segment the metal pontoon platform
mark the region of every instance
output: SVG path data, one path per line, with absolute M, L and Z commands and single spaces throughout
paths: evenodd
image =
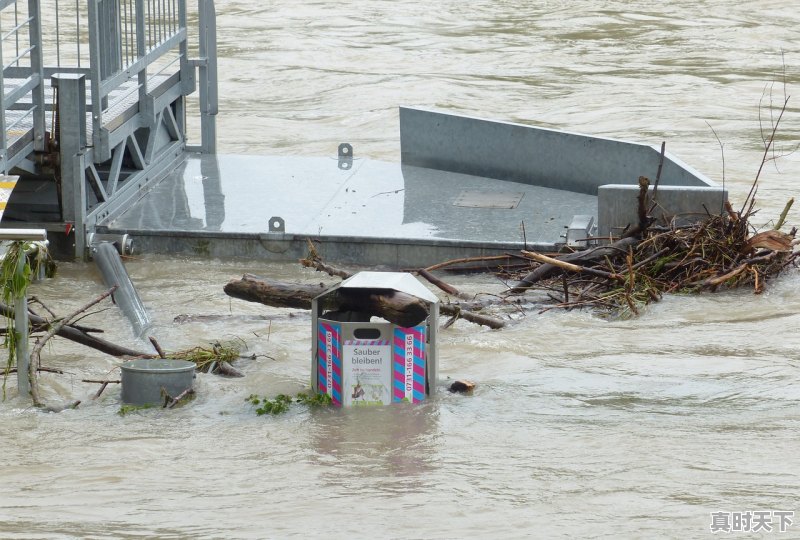
M 337 158 L 312 158 L 187 154 L 182 163 L 129 208 L 98 223 L 98 233 L 129 234 L 145 252 L 192 253 L 223 257 L 242 256 L 280 260 L 298 259 L 308 251 L 308 238 L 320 244 L 317 248 L 326 259 L 363 264 L 382 264 L 394 268 L 425 265 L 451 258 L 496 254 L 518 249 L 557 250 L 566 243 L 566 233 L 573 223 L 584 222 L 577 240 L 591 236 L 594 219 L 607 234 L 614 225 L 627 224 L 625 211 L 635 211 L 639 175 L 652 174 L 662 165 L 661 204 L 675 214 L 702 206 L 721 209 L 724 191 L 671 156 L 663 156 L 651 146 L 419 109 L 400 108 L 401 163 L 354 159 L 352 146 L 342 143 Z
M 216 13 L 213 0 L 197 0 L 192 17 L 188 0 L 39 0 L 0 0 L 0 22 L 14 20 L 14 27 L 0 43 L 4 74 L 0 86 L 0 172 L 5 180 L 3 226 L 46 228 L 53 252 L 64 258 L 88 258 L 99 236 L 135 239 L 138 251 L 293 260 L 306 254 L 311 239 L 326 260 L 404 268 L 460 257 L 500 254 L 525 248 L 551 251 L 564 246 L 585 247 L 589 236 L 608 237 L 635 220 L 639 175 L 660 179 L 657 211 L 670 218 L 723 210 L 726 191 L 675 158 L 647 145 L 413 108 L 400 108 L 401 160 L 396 164 L 363 159 L 345 142 L 333 158 L 217 155 L 215 118 L 217 113 Z M 189 146 L 186 133 L 186 97 L 198 92 L 201 144 Z M 196 57 L 190 55 L 189 35 L 197 37 Z M 50 17 L 62 11 L 76 17 Z
M 308 250 L 306 239 L 314 240 L 325 258 L 364 264 L 384 264 L 392 268 L 429 264 L 448 258 L 524 249 L 554 249 L 575 214 L 596 214 L 597 196 L 412 166 L 360 159 L 353 160 L 352 168 L 341 169 L 336 158 L 308 158 L 188 154 L 183 163 L 116 219 L 99 225 L 98 233 L 129 234 L 142 252 L 191 253 L 221 257 L 238 256 L 286 260 L 304 256 Z

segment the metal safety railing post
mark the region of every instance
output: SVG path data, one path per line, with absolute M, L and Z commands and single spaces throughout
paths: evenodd
M 31 94 L 33 113 L 34 147 L 38 152 L 45 149 L 45 115 L 44 80 L 44 60 L 42 48 L 41 8 L 39 0 L 28 0 L 28 12 L 31 19 L 29 26 L 29 40 L 32 47 L 30 58 L 30 64 L 31 76 L 37 78 L 37 83 Z
M 51 86 L 58 90 L 59 138 L 60 144 L 59 148 L 61 169 L 61 195 L 62 219 L 74 227 L 75 253 L 81 259 L 85 254 L 86 190 L 84 159 L 87 144 L 86 131 L 86 89 L 84 74 L 58 73 L 51 76 Z
M 15 321 L 17 372 L 18 392 L 20 396 L 29 394 L 31 389 L 30 374 L 30 362 L 28 344 L 28 328 L 29 324 L 27 295 L 15 298 L 14 310 L 15 314 Z M 43 242 L 47 240 L 46 229 L 0 229 L 0 240 L 23 241 L 38 241 Z M 16 271 L 18 276 L 23 277 L 26 261 L 24 257 L 19 262 Z
M 199 95 L 201 119 L 201 147 L 203 153 L 214 153 L 216 149 L 216 116 L 218 111 L 217 68 L 216 17 L 215 6 L 213 0 L 199 0 L 199 54 L 200 58 L 199 69 L 200 80 L 199 89 Z
M 28 316 L 27 295 L 23 295 L 15 299 L 14 307 L 15 315 L 16 352 L 18 391 L 20 396 L 26 395 L 30 393 L 30 385 L 29 366 L 30 360 L 28 346 L 28 329 L 29 321 Z M 17 277 L 23 277 L 26 262 L 24 257 L 19 260 L 16 271 Z

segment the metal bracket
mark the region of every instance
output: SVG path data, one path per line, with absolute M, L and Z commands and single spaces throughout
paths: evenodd
M 338 167 L 343 170 L 348 170 L 352 168 L 353 162 L 353 148 L 351 144 L 347 143 L 341 143 L 338 147 Z
M 269 218 L 269 232 L 274 233 L 285 233 L 285 222 L 283 218 L 276 216 Z
M 106 242 L 111 243 L 116 249 L 120 255 L 132 255 L 134 251 L 133 244 L 133 238 L 127 234 L 100 234 L 91 232 L 87 234 L 87 244 L 89 247 L 90 255 L 101 243 Z
M 574 215 L 571 222 L 566 228 L 567 230 L 563 237 L 565 237 L 567 246 L 574 247 L 587 247 L 590 243 L 587 239 L 593 235 L 595 229 L 594 216 L 588 215 Z

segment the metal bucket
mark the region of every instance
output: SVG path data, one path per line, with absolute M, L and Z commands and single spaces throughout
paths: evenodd
M 138 405 L 155 405 L 163 403 L 162 388 L 172 397 L 176 397 L 186 390 L 192 387 L 196 363 L 184 360 L 154 359 L 138 359 L 124 363 L 121 368 L 122 401 L 127 404 Z

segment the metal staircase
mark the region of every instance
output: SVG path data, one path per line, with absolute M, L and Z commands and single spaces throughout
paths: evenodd
M 113 217 L 183 158 L 185 150 L 213 152 L 215 147 L 216 83 L 215 14 L 213 0 L 198 0 L 197 11 L 198 58 L 189 58 L 187 0 L 0 0 L 0 55 L 4 64 L 0 89 L 0 119 L 2 138 L 0 173 L 21 177 L 3 217 L 3 226 L 37 226 L 63 235 L 63 244 L 75 257 L 86 257 L 86 238 L 100 220 Z M 198 78 L 201 121 L 200 145 L 187 148 L 186 127 L 186 97 L 198 88 Z

